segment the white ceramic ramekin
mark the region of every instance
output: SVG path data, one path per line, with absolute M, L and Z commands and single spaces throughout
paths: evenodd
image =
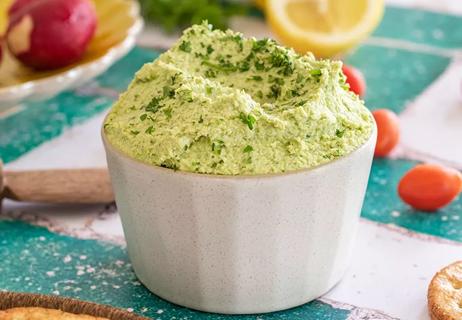
M 376 128 L 368 141 L 358 149 L 345 157 L 315 168 L 282 174 L 251 176 L 222 176 L 187 173 L 148 165 L 126 156 L 112 146 L 103 135 L 109 169 L 133 267 L 140 281 L 155 294 L 173 303 L 203 311 L 233 314 L 263 313 L 290 308 L 307 302 L 324 294 L 340 280 L 348 264 L 370 171 L 376 139 Z

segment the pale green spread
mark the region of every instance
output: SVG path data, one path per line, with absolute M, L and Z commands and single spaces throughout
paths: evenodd
M 317 166 L 343 156 L 358 148 L 370 137 L 373 121 L 369 112 L 357 96 L 349 92 L 341 67 L 342 63 L 325 60 L 317 61 L 311 54 L 300 56 L 292 50 L 281 47 L 271 40 L 246 39 L 241 34 L 230 31 L 211 30 L 210 26 L 203 24 L 188 29 L 174 47 L 160 56 L 157 60 L 142 67 L 127 90 L 114 105 L 104 125 L 105 134 L 112 145 L 129 156 L 149 164 L 190 172 L 227 175 L 240 175 L 278 173 Z

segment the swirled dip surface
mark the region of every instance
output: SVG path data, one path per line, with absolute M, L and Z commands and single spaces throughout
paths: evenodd
M 104 125 L 105 134 L 111 144 L 129 156 L 150 164 L 185 171 L 211 174 L 238 175 L 277 173 L 316 166 L 333 160 L 355 150 L 369 138 L 373 125 L 372 118 L 362 101 L 348 90 L 341 68 L 341 62 L 317 60 L 310 54 L 302 56 L 269 40 L 246 39 L 241 34 L 230 31 L 213 30 L 205 23 L 186 30 L 176 45 L 153 62 L 145 65 L 138 72 L 127 90 L 114 105 Z

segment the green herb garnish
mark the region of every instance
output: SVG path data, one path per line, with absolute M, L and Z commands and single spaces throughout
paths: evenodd
M 276 99 L 280 96 L 281 92 L 281 88 L 280 85 L 276 84 L 273 84 L 270 88 L 270 92 L 267 96 L 268 98 L 272 98 Z
M 161 99 L 156 97 L 154 97 L 145 108 L 145 109 L 147 112 L 151 112 L 153 113 L 157 112 L 160 107 L 160 103 Z
M 252 115 L 250 114 L 246 115 L 245 113 L 241 112 L 239 118 L 240 116 L 241 121 L 249 127 L 249 129 L 253 130 L 254 126 L 256 122 L 256 118 Z
M 163 88 L 163 94 L 164 98 L 173 98 L 175 95 L 175 90 L 170 87 L 166 86 L 164 87 Z
M 310 75 L 314 76 L 315 77 L 320 77 L 322 75 L 322 71 L 319 69 L 312 69 L 314 70 L 310 70 Z
M 228 61 L 222 60 L 218 63 L 220 64 L 215 64 L 209 61 L 203 61 L 202 64 L 210 67 L 220 71 L 227 72 L 233 72 L 237 70 L 237 67 L 230 62 Z
M 145 131 L 145 133 L 150 134 L 152 134 L 154 130 L 154 128 L 155 127 L 152 126 L 148 127 Z
M 205 76 L 209 78 L 215 78 L 216 76 L 216 72 L 214 70 L 210 69 L 209 69 L 205 71 Z
M 165 109 L 164 108 L 163 112 L 167 118 L 167 119 L 171 119 L 172 117 L 172 108 L 170 107 Z
M 264 79 L 260 76 L 256 75 L 253 76 L 248 79 L 252 80 L 257 81 L 261 81 Z
M 261 71 L 265 69 L 265 67 L 264 62 L 260 61 L 255 61 L 255 66 L 256 70 Z
M 252 146 L 248 145 L 243 149 L 244 154 L 245 153 L 249 153 L 253 151 L 254 150 Z
M 179 49 L 182 51 L 189 53 L 191 52 L 191 42 L 187 41 L 184 41 L 180 44 Z
M 178 166 L 173 160 L 169 159 L 165 160 L 161 165 L 161 167 L 172 169 L 176 171 L 177 169 L 178 171 Z
M 254 42 L 252 47 L 252 51 L 257 52 L 264 51 L 262 50 L 267 49 L 268 44 L 272 41 L 271 40 L 267 38 L 263 38 L 265 39 L 258 40 Z
M 345 130 L 341 130 L 337 129 L 336 131 L 336 135 L 337 137 L 342 138 L 345 132 Z
M 217 140 L 212 143 L 212 151 L 219 155 L 221 152 L 225 145 L 223 141 L 221 140 Z

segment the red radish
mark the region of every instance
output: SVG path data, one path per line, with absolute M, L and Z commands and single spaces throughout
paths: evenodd
M 26 7 L 32 4 L 38 3 L 39 2 L 43 0 L 17 0 L 13 2 L 8 11 L 8 16 L 10 19 L 21 10 L 22 10 Z
M 365 96 L 366 88 L 366 83 L 364 79 L 364 77 L 360 70 L 357 69 L 351 66 L 343 65 L 342 70 L 346 77 L 346 81 L 349 85 L 350 86 L 350 90 L 361 97 Z
M 53 69 L 66 66 L 75 62 L 81 58 L 95 32 L 97 21 L 95 9 L 90 0 L 34 0 L 30 1 L 18 0 L 18 10 L 13 12 L 8 28 L 6 39 L 9 49 L 16 58 L 26 65 L 36 69 Z M 24 4 L 24 8 L 19 8 L 19 4 Z

